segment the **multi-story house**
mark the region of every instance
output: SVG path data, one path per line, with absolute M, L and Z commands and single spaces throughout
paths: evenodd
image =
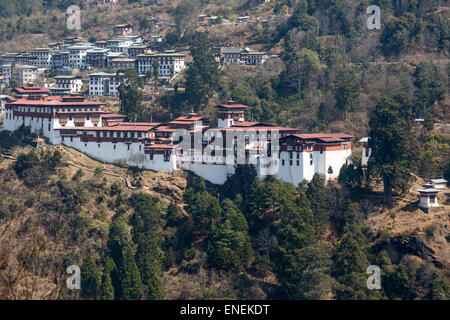
M 128 57 L 125 53 L 121 52 L 108 51 L 106 54 L 106 68 L 111 68 L 112 63 L 111 62 L 112 60 L 117 59 L 126 58 Z
M 52 56 L 51 67 L 56 69 L 57 70 L 68 69 L 70 68 L 69 61 L 69 54 L 68 52 L 64 52 L 58 51 L 59 52 L 55 52 Z
M 93 49 L 93 45 L 78 45 L 74 46 L 68 47 L 69 59 L 69 64 L 70 68 L 75 69 L 80 69 L 86 65 L 86 58 L 88 50 Z
M 106 40 L 98 40 L 100 41 L 96 41 L 94 45 L 96 46 L 94 47 L 102 48 L 106 48 L 108 44 Z
M 61 76 L 57 76 L 54 78 L 56 81 L 56 88 L 61 89 L 67 89 L 69 94 L 78 93 L 81 91 L 83 82 L 81 76 L 71 75 L 63 75 Z
M 36 48 L 32 50 L 31 49 L 29 56 L 30 58 L 29 63 L 39 68 L 47 69 L 51 67 L 51 63 L 53 51 L 51 49 L 47 48 Z
M 106 56 L 109 51 L 109 49 L 103 48 L 94 48 L 88 50 L 86 56 L 86 64 L 91 66 L 94 68 L 102 69 L 106 67 Z
M 185 55 L 181 53 L 160 53 L 156 54 L 145 54 L 137 56 L 137 69 L 139 74 L 145 75 L 148 71 L 153 72 L 153 63 L 156 59 L 159 63 L 159 75 L 162 77 L 169 77 L 178 74 L 185 66 Z
M 109 63 L 108 67 L 114 69 L 136 69 L 136 59 L 126 58 L 116 58 L 110 60 Z
M 119 96 L 118 87 L 120 86 L 121 82 L 114 73 L 105 73 L 101 72 L 99 73 L 95 73 L 89 74 L 89 96 L 110 96 L 117 97 Z
M 66 37 L 64 40 L 64 44 L 67 45 L 73 45 L 80 42 L 82 41 L 78 38 L 76 37 Z
M 143 54 L 151 53 L 151 51 L 147 46 L 141 45 L 134 45 L 130 47 L 129 47 L 127 51 L 128 51 L 128 57 L 134 59 L 136 59 L 138 55 Z
M 133 31 L 133 26 L 129 24 L 121 24 L 113 27 L 113 32 L 115 36 L 122 36 L 131 34 Z
M 243 49 L 241 48 L 233 48 L 222 48 L 221 53 L 223 57 L 223 63 L 228 64 L 254 65 L 260 65 L 264 63 L 269 57 L 266 52 L 260 52 L 252 51 L 248 48 Z
M 5 54 L 1 56 L 1 57 L 0 65 L 4 65 L 13 64 L 11 63 L 15 62 L 16 57 L 20 54 L 18 53 L 5 53 Z
M 241 62 L 246 65 L 262 65 L 269 57 L 267 53 L 265 52 L 251 52 L 243 51 L 241 54 Z
M 16 64 L 23 65 L 31 65 L 30 62 L 30 55 L 28 54 L 18 54 L 15 58 L 14 60 Z
M 21 86 L 35 82 L 38 76 L 38 68 L 34 66 L 24 65 L 15 65 L 13 71 L 14 74 L 12 74 L 12 64 L 6 65 L 1 66 L 1 73 L 3 77 L 3 85 L 10 86 L 12 78 L 15 78 L 19 85 Z
M 222 48 L 221 53 L 223 57 L 223 62 L 226 64 L 241 64 L 241 55 L 244 50 L 245 52 L 245 49 L 238 48 L 234 48 L 230 47 L 231 48 Z

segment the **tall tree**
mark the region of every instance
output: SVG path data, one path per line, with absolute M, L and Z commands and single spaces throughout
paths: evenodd
M 321 235 L 325 230 L 329 224 L 329 216 L 328 218 L 325 184 L 324 177 L 316 173 L 313 177 L 313 179 L 308 183 L 308 187 L 306 192 L 314 217 L 313 224 L 316 231 L 316 236 Z
M 120 271 L 121 285 L 121 299 L 126 300 L 139 300 L 142 296 L 142 284 L 141 277 L 132 252 L 129 247 L 125 249 L 123 257 L 123 263 Z
M 394 188 L 400 191 L 407 191 L 409 188 L 409 184 L 412 179 L 411 171 L 414 167 L 417 154 L 417 147 L 415 139 L 411 132 L 412 123 L 413 117 L 411 104 L 408 98 L 400 93 L 391 98 L 384 97 L 378 101 L 377 105 L 372 114 L 369 123 L 370 127 L 369 136 L 370 136 L 369 145 L 372 149 L 371 157 L 369 161 L 369 165 L 378 170 L 383 177 L 384 189 L 384 203 L 390 207 L 392 204 L 392 190 Z
M 159 78 L 159 74 L 160 64 L 158 61 L 159 60 L 154 60 L 152 64 L 153 77 L 155 82 L 155 88 L 157 87 L 157 83 Z
M 197 32 L 193 37 L 191 42 L 190 51 L 194 61 L 187 71 L 186 86 L 187 95 L 189 102 L 193 105 L 195 110 L 197 110 L 202 106 L 204 106 L 217 89 L 218 85 L 219 75 L 217 62 L 215 60 L 211 47 L 211 43 L 206 33 Z
M 142 119 L 143 113 L 144 108 L 142 104 L 143 97 L 142 90 L 143 86 L 143 82 L 142 78 L 138 76 L 137 72 L 133 69 L 127 69 L 123 70 L 118 70 L 117 74 L 117 78 L 121 80 L 121 84 L 118 88 L 119 96 L 121 103 L 119 112 L 122 114 L 127 115 L 130 121 L 134 122 Z
M 161 282 L 159 278 L 159 274 L 161 270 L 162 253 L 160 248 L 160 244 L 162 240 L 158 230 L 162 222 L 161 218 L 162 212 L 159 201 L 147 194 L 138 193 L 133 195 L 131 200 L 134 208 L 134 212 L 130 220 L 133 227 L 132 233 L 134 241 L 137 245 L 135 260 L 140 272 L 140 276 L 142 281 L 144 294 L 146 298 L 152 300 L 164 298 L 164 293 Z
M 342 239 L 337 245 L 335 254 L 333 260 L 332 274 L 339 284 L 336 286 L 336 295 L 338 299 L 380 299 L 379 292 L 368 289 L 366 284 L 367 278 L 366 269 L 371 264 L 368 259 L 369 242 L 364 232 L 365 225 L 363 216 L 357 203 L 349 203 L 344 214 L 344 225 Z
M 330 274 L 330 270 L 331 262 L 329 248 L 323 245 L 316 245 L 294 250 L 289 256 L 289 264 L 286 269 L 281 270 L 277 273 L 277 277 L 281 284 L 289 299 L 308 299 L 312 300 L 327 299 L 331 297 L 334 280 Z
M 303 48 L 300 52 L 298 52 L 288 60 L 287 64 L 286 69 L 280 76 L 281 80 L 280 81 L 281 86 L 294 89 L 294 92 L 303 95 L 308 86 L 316 76 L 316 75 L 319 70 L 319 66 L 320 62 L 317 52 Z
M 85 299 L 97 299 L 99 295 L 100 291 L 100 274 L 95 263 L 91 257 L 92 256 L 88 256 L 82 266 L 81 271 L 81 296 Z
M 432 62 L 421 62 L 416 68 L 414 74 L 415 80 L 414 82 L 417 88 L 415 95 L 415 117 L 424 117 L 426 121 L 430 122 L 425 128 L 432 130 L 435 124 L 432 122 L 433 116 L 433 106 L 436 102 L 440 102 L 444 100 L 446 95 L 446 90 L 445 85 L 440 76 L 438 68 Z
M 351 68 L 343 68 L 338 71 L 335 82 L 334 95 L 336 101 L 336 105 L 339 109 L 343 111 L 345 120 L 347 121 L 348 111 L 352 109 L 355 105 L 359 96 L 360 85 L 360 81 L 359 76 L 355 69 Z
M 113 283 L 112 279 L 111 274 L 114 270 L 113 268 L 114 268 L 112 259 L 108 257 L 105 266 L 102 277 L 100 290 L 101 288 L 101 299 L 104 300 L 113 300 L 115 299 L 115 295 Z

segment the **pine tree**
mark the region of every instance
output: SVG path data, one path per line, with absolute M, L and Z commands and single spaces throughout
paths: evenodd
M 101 288 L 101 300 L 114 300 L 116 296 L 120 295 L 120 281 L 116 266 L 111 258 L 107 257 L 102 277 Z
M 363 217 L 358 204 L 354 203 L 350 203 L 344 215 L 345 219 L 344 234 L 337 246 L 333 261 L 332 275 L 337 280 L 339 284 L 336 289 L 336 295 L 338 299 L 376 299 L 380 298 L 380 293 L 375 290 L 369 290 L 366 284 L 367 278 L 366 269 L 371 264 L 368 259 L 369 242 L 363 231 L 364 227 Z
M 314 226 L 316 230 L 316 237 L 323 233 L 326 228 L 329 224 L 329 218 L 326 205 L 327 204 L 326 197 L 326 192 L 323 177 L 316 173 L 313 178 L 308 184 L 308 188 L 306 194 L 310 203 L 311 208 L 313 212 L 314 218 Z
M 105 269 L 103 276 L 102 274 L 101 291 L 101 299 L 104 300 L 114 300 L 114 286 L 113 288 L 111 277 L 109 272 Z
M 158 275 L 161 270 L 161 260 L 160 249 L 156 242 L 149 239 L 147 241 L 139 244 L 136 253 L 135 260 L 140 272 L 142 283 L 144 287 L 144 291 L 146 299 L 160 299 L 164 295 L 161 282 Z
M 120 271 L 121 287 L 121 300 L 139 300 L 142 295 L 142 283 L 140 274 L 132 253 L 131 249 L 129 247 L 125 249 L 123 257 L 123 264 Z
M 97 299 L 99 295 L 100 291 L 100 274 L 95 263 L 89 255 L 85 261 L 81 269 L 81 297 L 84 299 Z
M 146 298 L 149 300 L 159 300 L 163 299 L 165 295 L 162 283 L 160 279 L 160 278 L 156 272 L 153 272 L 147 281 L 147 291 Z
M 369 145 L 372 149 L 371 157 L 369 161 L 369 165 L 377 170 L 383 176 L 384 190 L 384 201 L 387 206 L 392 206 L 392 191 L 394 187 L 400 191 L 406 192 L 409 188 L 409 184 L 412 178 L 411 171 L 414 168 L 417 157 L 417 145 L 414 137 L 411 133 L 412 122 L 413 118 L 412 111 L 412 107 L 408 98 L 400 93 L 391 98 L 383 98 L 378 102 L 369 122 L 370 128 L 369 137 L 370 135 Z
M 165 262 L 166 268 L 170 268 L 174 266 L 175 264 L 175 255 L 174 251 L 172 247 L 171 246 L 166 254 L 165 258 Z
M 186 85 L 186 91 L 189 102 L 193 105 L 196 110 L 201 106 L 205 105 L 210 97 L 213 95 L 218 85 L 219 76 L 218 67 L 211 49 L 211 44 L 206 33 L 197 32 L 192 38 L 190 49 L 193 59 L 193 63 L 187 71 Z

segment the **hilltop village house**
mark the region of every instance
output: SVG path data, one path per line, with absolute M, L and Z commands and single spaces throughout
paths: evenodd
M 129 34 L 133 33 L 133 26 L 129 24 L 121 24 L 113 27 L 113 32 L 115 36 L 120 36 L 129 35 Z
M 159 75 L 162 77 L 167 77 L 178 74 L 185 66 L 185 54 L 166 52 L 168 53 L 152 54 L 143 54 L 137 55 L 137 69 L 139 74 L 144 75 L 148 72 L 153 72 L 153 62 L 156 60 L 159 64 Z
M 269 57 L 266 52 L 260 52 L 252 51 L 247 48 L 243 49 L 239 48 L 227 47 L 225 48 L 221 48 L 221 54 L 223 57 L 223 63 L 228 64 L 254 65 L 262 65 Z
M 48 90 L 35 87 L 16 88 L 16 96 L 9 98 L 5 105 L 4 129 L 10 131 L 15 131 L 23 125 L 48 138 L 51 144 L 63 144 L 76 149 L 98 160 L 110 163 L 120 163 L 161 172 L 172 173 L 180 169 L 189 170 L 215 184 L 223 184 L 230 175 L 234 174 L 237 164 L 253 164 L 261 180 L 270 174 L 295 185 L 305 179 L 310 180 L 315 173 L 321 173 L 328 179 L 337 177 L 340 169 L 350 158 L 352 136 L 338 133 L 332 134 L 321 133 L 311 134 L 301 134 L 297 128 L 274 127 L 263 123 L 245 121 L 244 113 L 247 106 L 236 104 L 217 106 L 218 118 L 218 127 L 209 127 L 207 119 L 195 114 L 189 114 L 164 123 L 135 123 L 125 122 L 125 116 L 102 112 L 103 103 L 91 101 L 79 96 L 49 96 Z
M 80 76 L 72 75 L 69 75 L 65 76 L 57 76 L 54 78 L 56 81 L 56 88 L 60 89 L 64 89 L 68 91 L 69 94 L 75 93 L 79 93 L 81 91 L 82 85 L 82 77 Z
M 38 68 L 34 66 L 26 65 L 15 65 L 14 67 L 10 64 L 8 65 L 2 65 L 0 68 L 1 75 L 3 76 L 2 83 L 7 86 L 10 86 L 11 80 L 15 78 L 19 85 L 24 85 L 35 82 L 38 77 Z M 15 73 L 12 75 L 11 73 Z
M 107 96 L 118 97 L 119 95 L 118 87 L 121 85 L 121 81 L 116 74 L 112 73 L 106 73 L 100 72 L 98 73 L 93 73 L 89 74 L 89 96 Z

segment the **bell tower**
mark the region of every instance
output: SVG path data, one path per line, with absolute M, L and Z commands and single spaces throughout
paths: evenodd
M 236 122 L 245 122 L 244 114 L 244 110 L 249 107 L 241 104 L 224 104 L 217 106 L 218 110 L 217 114 L 218 116 L 218 128 L 224 128 L 233 126 Z

